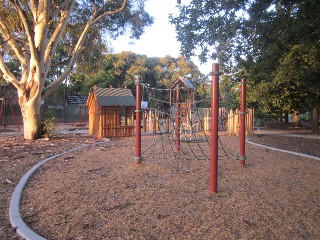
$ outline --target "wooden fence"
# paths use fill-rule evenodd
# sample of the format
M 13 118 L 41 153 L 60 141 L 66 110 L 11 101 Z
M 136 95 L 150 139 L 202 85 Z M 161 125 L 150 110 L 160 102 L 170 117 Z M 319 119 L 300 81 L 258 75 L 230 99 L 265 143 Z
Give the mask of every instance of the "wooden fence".
M 239 109 L 233 110 L 231 109 L 228 116 L 227 132 L 229 136 L 239 136 L 239 120 L 240 118 Z M 247 109 L 246 114 L 245 126 L 246 132 L 246 137 L 252 137 L 254 134 L 254 109 Z
M 143 132 L 151 132 L 155 133 L 160 131 L 161 132 L 165 132 L 169 131 L 170 125 L 169 127 L 170 122 L 169 115 L 162 112 L 158 110 L 154 109 L 146 109 L 142 114 L 142 126 Z

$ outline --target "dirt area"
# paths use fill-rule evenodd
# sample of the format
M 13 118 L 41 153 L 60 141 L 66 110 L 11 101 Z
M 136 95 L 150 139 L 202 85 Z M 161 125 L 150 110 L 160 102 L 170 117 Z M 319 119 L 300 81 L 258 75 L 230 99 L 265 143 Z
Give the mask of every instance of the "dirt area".
M 218 193 L 209 193 L 209 161 L 205 160 L 209 152 L 207 142 L 182 143 L 181 153 L 177 155 L 169 140 L 163 134 L 156 137 L 144 136 L 142 142 L 143 162 L 139 167 L 133 166 L 134 146 L 134 139 L 130 138 L 116 139 L 67 154 L 47 163 L 36 172 L 30 180 L 23 194 L 21 210 L 25 222 L 36 232 L 48 239 L 213 239 L 320 239 L 320 161 L 278 152 L 247 144 L 246 151 L 247 159 L 245 168 L 241 168 L 238 161 L 233 159 L 239 154 L 239 141 L 237 137 L 228 137 L 222 132 L 220 136 L 218 186 Z M 51 156 L 82 145 L 97 142 L 97 140 L 79 133 L 73 134 L 67 132 L 49 140 L 26 141 L 20 136 L 0 135 L 0 176 L 1 181 L 0 210 L 0 239 L 20 239 L 10 226 L 8 214 L 9 205 L 13 190 L 23 175 L 35 164 Z M 320 157 L 320 140 L 267 134 L 265 129 L 254 141 L 258 143 L 304 153 Z M 299 131 L 300 135 L 311 134 L 305 131 Z

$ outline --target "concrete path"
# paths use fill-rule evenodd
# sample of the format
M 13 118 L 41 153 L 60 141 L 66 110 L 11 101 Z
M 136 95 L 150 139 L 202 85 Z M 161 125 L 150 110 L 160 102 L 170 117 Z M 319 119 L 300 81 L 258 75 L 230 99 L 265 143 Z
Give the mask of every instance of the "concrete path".
M 255 130 L 255 134 L 260 135 L 275 135 L 279 136 L 296 137 L 314 139 L 320 139 L 320 133 L 316 134 L 315 134 L 310 131 L 301 131 L 298 135 L 297 131 L 291 133 L 290 131 L 283 130 L 265 129 L 261 128 L 257 130 Z
M 289 131 L 279 130 L 268 130 L 264 129 L 262 130 L 255 130 L 255 134 L 258 135 L 267 135 L 282 136 L 289 137 L 315 139 L 320 140 L 320 134 L 314 134 L 307 132 L 301 132 L 300 134 L 294 133 L 290 133 Z M 252 138 L 248 138 L 250 139 L 246 139 L 246 142 L 253 145 L 265 148 L 276 151 L 278 151 L 295 155 L 309 158 L 313 159 L 318 160 L 320 161 L 320 158 L 312 155 L 295 152 L 281 149 L 272 147 L 265 145 L 256 143 L 251 141 Z

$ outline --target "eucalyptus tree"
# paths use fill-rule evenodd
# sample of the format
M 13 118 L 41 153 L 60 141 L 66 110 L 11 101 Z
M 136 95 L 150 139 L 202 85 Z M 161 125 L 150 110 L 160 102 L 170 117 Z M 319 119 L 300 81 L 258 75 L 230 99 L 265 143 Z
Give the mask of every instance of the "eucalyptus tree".
M 23 0 L 1 0 L 0 5 L 0 71 L 4 79 L 15 87 L 18 92 L 18 99 L 23 118 L 25 139 L 35 139 L 39 137 L 41 132 L 40 111 L 41 100 L 50 95 L 70 74 L 77 67 L 76 63 L 81 53 L 104 33 L 116 36 L 130 30 L 132 37 L 137 38 L 142 34 L 144 27 L 152 23 L 153 19 L 144 11 L 144 0 L 129 1 L 125 0 L 98 0 L 94 1 L 84 0 L 79 1 L 71 0 L 33 0 L 29 1 Z M 61 55 L 60 63 L 64 63 L 61 74 L 54 79 L 50 83 L 46 83 L 50 69 L 54 67 L 53 60 L 58 59 L 57 51 L 59 45 L 67 54 Z M 20 74 L 15 74 L 8 68 L 7 63 L 16 58 L 20 63 Z
M 158 62 L 154 69 L 156 75 L 158 79 L 158 83 L 157 81 L 158 86 L 170 87 L 170 86 L 178 77 L 183 76 L 190 74 L 191 74 L 191 66 L 192 68 L 191 62 L 188 62 L 185 57 L 181 56 L 177 58 L 167 55 L 168 56 L 161 57 Z

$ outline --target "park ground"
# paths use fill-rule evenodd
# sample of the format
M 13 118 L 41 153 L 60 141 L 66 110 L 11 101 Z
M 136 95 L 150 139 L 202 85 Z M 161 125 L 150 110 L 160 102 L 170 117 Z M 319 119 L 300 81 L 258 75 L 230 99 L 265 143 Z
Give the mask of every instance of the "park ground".
M 244 239 L 320 239 L 320 161 L 306 157 L 280 152 L 249 144 L 246 147 L 246 167 L 242 168 L 234 157 L 239 153 L 239 137 L 228 137 L 223 130 L 220 134 L 221 141 L 219 154 L 218 193 L 209 193 L 209 160 L 197 160 L 172 159 L 168 153 L 172 150 L 163 148 L 156 150 L 153 144 L 155 140 L 152 136 L 143 137 L 142 142 L 143 151 L 148 148 L 151 152 L 145 152 L 149 157 L 145 158 L 139 167 L 132 165 L 135 147 L 133 138 L 112 139 L 59 157 L 47 163 L 32 176 L 23 192 L 21 210 L 24 220 L 34 231 L 48 239 Z M 0 178 L 1 182 L 0 209 L 0 239 L 16 240 L 20 238 L 10 226 L 8 209 L 13 191 L 23 175 L 34 165 L 49 157 L 84 144 L 92 144 L 100 141 L 83 133 L 83 127 L 62 126 L 59 133 L 53 138 L 27 141 L 14 129 L 0 129 Z M 320 134 L 312 134 L 307 129 L 281 125 L 256 130 L 257 137 L 251 141 L 273 147 L 306 154 L 320 158 Z

